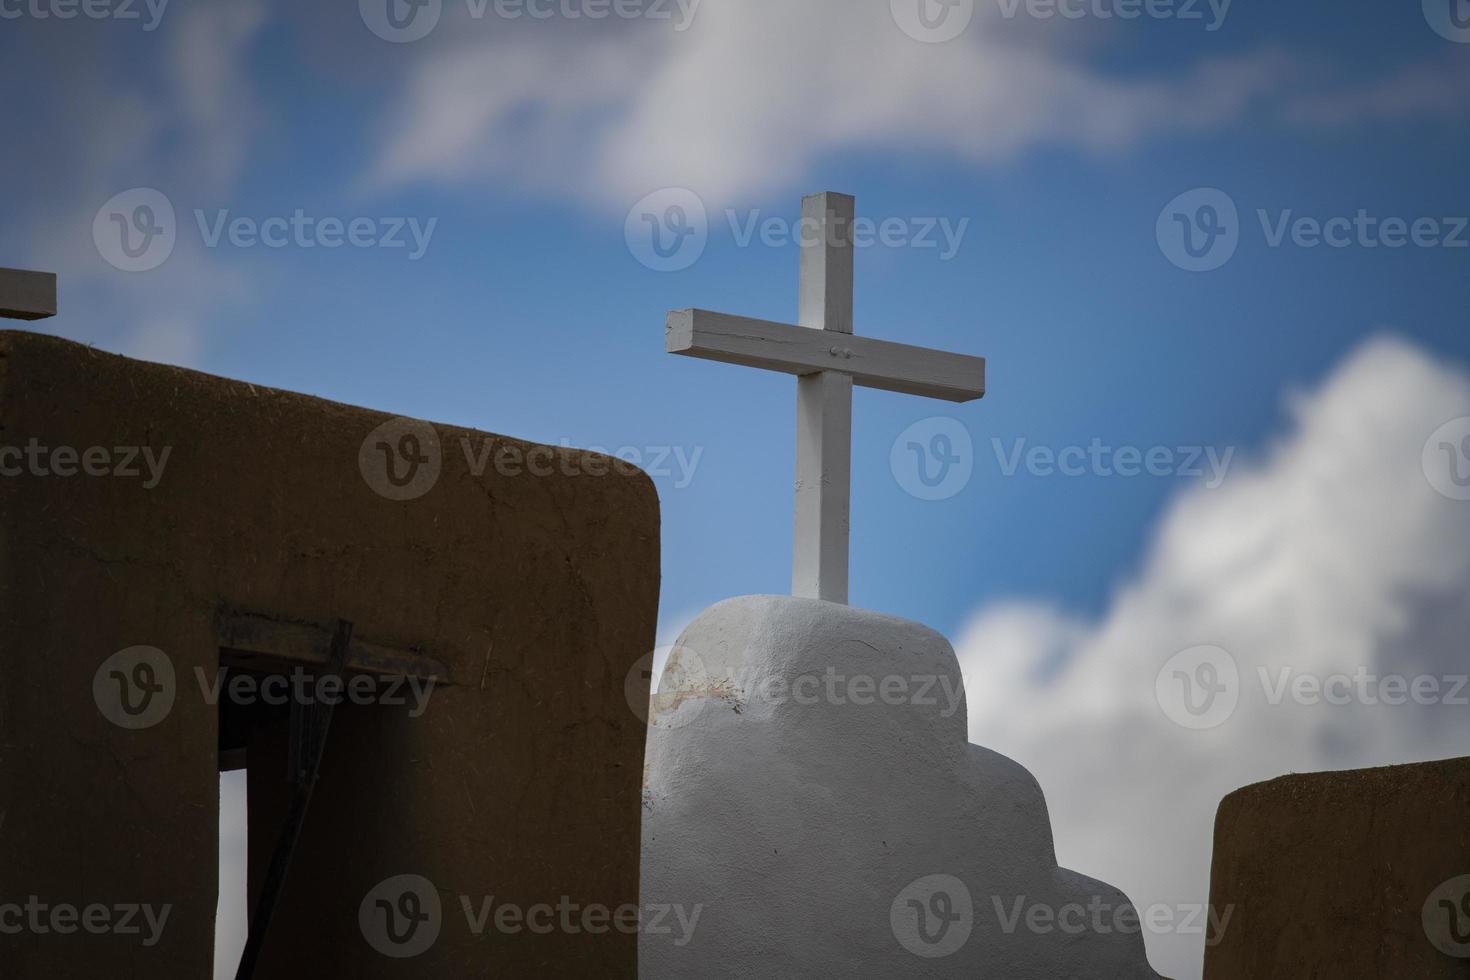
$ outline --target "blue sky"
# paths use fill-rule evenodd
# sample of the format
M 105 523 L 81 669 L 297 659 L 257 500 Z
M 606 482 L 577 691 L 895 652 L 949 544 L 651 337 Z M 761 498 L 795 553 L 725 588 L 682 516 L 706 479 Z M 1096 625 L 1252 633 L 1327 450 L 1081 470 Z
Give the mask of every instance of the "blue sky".
M 1465 356 L 1463 249 L 1268 248 L 1254 212 L 1421 217 L 1453 214 L 1467 146 L 1459 102 L 1435 99 L 1464 89 L 1468 51 L 1436 35 L 1413 4 L 1345 15 L 1338 4 L 1234 5 L 1217 31 L 1206 21 L 994 18 L 969 29 L 1109 82 L 1169 84 L 1209 61 L 1280 60 L 1244 108 L 1215 123 L 1179 122 L 1120 127 L 1119 146 L 1079 148 L 1064 138 L 1021 139 L 998 160 L 976 159 L 933 136 L 927 153 L 873 136 L 815 139 L 789 180 L 739 174 L 710 193 L 711 245 L 694 268 L 663 274 L 639 266 L 624 243 L 623 217 L 639 195 L 596 187 L 601 176 L 573 166 L 544 186 L 464 153 L 453 178 L 370 179 L 414 73 L 446 49 L 481 46 L 604 43 L 619 31 L 647 40 L 647 24 L 593 31 L 568 21 L 445 21 L 423 42 L 398 46 L 372 36 L 350 5 L 311 16 L 260 6 L 247 26 L 203 26 L 209 5 L 177 3 L 150 33 L 135 23 L 19 19 L 0 38 L 11 77 L 33 94 L 16 125 L 48 135 L 7 149 L 25 192 L 5 199 L 8 261 L 61 272 L 64 312 L 44 328 L 106 347 L 147 353 L 147 306 L 117 317 L 110 291 L 146 289 L 150 273 L 118 273 L 87 247 L 86 224 L 57 225 L 136 185 L 160 188 L 179 210 L 181 234 L 201 238 L 193 214 L 415 217 L 438 220 L 425 255 L 411 262 L 403 250 L 207 249 L 196 262 L 226 281 L 183 314 L 182 336 L 157 350 L 207 370 L 401 413 L 555 442 L 704 451 L 687 488 L 664 478 L 666 613 L 688 613 L 730 594 L 785 591 L 789 569 L 792 380 L 662 356 L 659 337 L 665 309 L 695 305 L 787 321 L 794 317 L 796 247 L 737 246 L 723 209 L 795 219 L 802 193 L 826 188 L 855 193 L 864 216 L 970 220 L 957 256 L 942 262 L 937 250 L 871 248 L 858 256 L 858 332 L 990 357 L 991 395 L 961 409 L 875 392 L 858 395 L 854 460 L 853 601 L 951 629 L 985 598 L 1041 592 L 1096 611 L 1137 561 L 1145 531 L 1180 481 L 1150 478 L 1002 479 L 991 440 L 1258 448 L 1280 418 L 1282 392 L 1318 379 L 1362 336 L 1391 327 L 1447 355 Z M 931 503 L 907 497 L 889 473 L 887 448 L 908 423 L 939 413 L 961 419 L 977 441 L 976 479 L 954 499 Z M 1221 187 L 1240 204 L 1246 234 L 1236 258 L 1213 274 L 1185 273 L 1164 259 L 1153 232 L 1160 207 L 1193 187 Z M 111 98 L 166 117 L 114 159 L 76 126 L 75 105 L 104 116 Z M 1348 102 L 1343 121 L 1292 121 L 1285 106 L 1308 97 Z M 552 112 L 529 95 L 488 130 L 514 156 L 518 119 Z M 913 113 L 958 95 L 919 77 Z M 184 53 L 191 34 L 218 46 L 216 54 Z M 984 124 L 1007 110 L 980 110 L 973 140 L 985 144 Z M 701 190 L 697 157 L 677 184 Z M 213 85 L 216 91 L 192 108 L 186 91 Z M 1429 80 L 1420 92 L 1400 80 L 1417 72 Z M 1398 106 L 1368 92 L 1398 87 Z M 57 244 L 37 248 L 36 224 Z
M 1432 28 L 1435 4 L 1233 3 L 1222 20 L 1104 18 L 1091 1 L 1080 18 L 1007 17 L 999 0 L 983 0 L 966 32 L 942 44 L 906 36 L 885 1 L 704 0 L 685 32 L 661 21 L 474 18 L 452 0 L 429 37 L 399 44 L 374 36 L 357 6 L 173 1 L 156 22 L 59 20 L 1 1 L 0 68 L 8 93 L 0 168 L 0 263 L 59 272 L 62 313 L 39 328 L 102 347 L 391 412 L 543 441 L 698 458 L 691 480 L 658 476 L 664 523 L 662 620 L 674 626 L 722 597 L 788 591 L 795 383 L 788 377 L 664 355 L 663 314 L 689 305 L 790 322 L 795 317 L 797 248 L 739 244 L 724 214 L 796 219 L 802 193 L 830 189 L 855 194 L 863 217 L 969 224 L 953 258 L 917 247 L 867 248 L 857 254 L 857 332 L 989 357 L 989 396 L 965 407 L 861 390 L 855 406 L 852 601 L 959 635 L 996 608 L 1041 603 L 1069 623 L 1106 624 L 1146 572 L 1169 513 L 1201 483 L 1187 476 L 1005 474 L 995 446 L 1208 447 L 1237 455 L 1224 485 L 1271 462 L 1281 442 L 1304 438 L 1292 401 L 1328 392 L 1371 337 L 1396 336 L 1422 367 L 1470 363 L 1464 175 L 1470 156 L 1470 30 L 1451 40 Z M 315 218 L 436 221 L 421 258 L 397 248 L 208 247 L 195 218 L 289 216 L 299 209 Z M 664 273 L 641 265 L 624 232 L 629 210 L 646 194 L 673 187 L 691 190 L 707 209 L 709 246 L 691 267 Z M 894 441 L 912 424 L 937 415 L 959 420 L 972 436 L 974 478 L 949 500 L 917 500 L 889 464 Z M 93 240 L 93 220 L 109 199 L 137 188 L 158 189 L 175 209 L 177 247 L 151 271 L 122 272 Z M 1235 254 L 1212 272 L 1183 271 L 1157 233 L 1161 210 L 1200 187 L 1222 190 L 1237 209 Z M 1271 244 L 1280 221 L 1358 216 L 1427 220 L 1461 247 Z

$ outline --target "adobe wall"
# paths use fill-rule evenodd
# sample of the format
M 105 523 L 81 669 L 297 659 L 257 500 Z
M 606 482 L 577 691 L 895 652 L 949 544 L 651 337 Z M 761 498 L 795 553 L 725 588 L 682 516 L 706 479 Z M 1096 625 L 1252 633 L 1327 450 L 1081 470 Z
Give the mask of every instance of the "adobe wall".
M 1224 799 L 1217 816 L 1210 902 L 1219 913 L 1234 906 L 1221 942 L 1206 952 L 1205 980 L 1252 980 L 1263 977 L 1396 977 L 1428 980 L 1470 977 L 1470 758 L 1416 765 L 1289 776 L 1239 790 Z
M 73 447 L 0 482 L 0 905 L 33 895 L 50 907 L 173 906 L 161 936 L 58 932 L 48 913 L 16 934 L 0 934 L 0 961 L 7 976 L 210 976 L 217 881 L 218 721 L 195 672 L 214 682 L 222 617 L 245 613 L 326 630 L 337 617 L 353 621 L 358 640 L 442 661 L 455 686 L 438 688 L 418 719 L 405 707 L 347 705 L 338 711 L 315 798 L 260 976 L 461 977 L 472 975 L 634 977 L 636 935 L 471 933 L 458 896 L 524 903 L 572 901 L 613 907 L 638 901 L 640 781 L 646 729 L 628 705 L 627 671 L 653 647 L 660 568 L 657 494 L 646 476 L 615 471 L 605 458 L 573 452 L 576 467 L 472 469 L 460 445 L 492 437 L 444 425 L 374 434 L 387 415 L 106 354 L 48 336 L 0 331 L 0 447 Z M 443 905 L 437 938 L 415 957 L 399 959 L 375 950 L 358 915 L 378 882 L 410 872 L 432 883 Z M 284 728 L 258 730 L 250 752 L 252 866 L 257 884 L 285 801 Z M 401 488 L 386 479 L 379 442 L 423 456 L 418 471 L 397 459 Z M 137 459 L 138 476 L 100 474 L 125 462 L 117 447 L 148 447 L 161 474 Z M 135 716 L 120 710 L 125 683 L 159 689 L 130 688 Z M 514 453 L 537 447 L 494 437 Z M 138 646 L 158 649 L 142 670 Z

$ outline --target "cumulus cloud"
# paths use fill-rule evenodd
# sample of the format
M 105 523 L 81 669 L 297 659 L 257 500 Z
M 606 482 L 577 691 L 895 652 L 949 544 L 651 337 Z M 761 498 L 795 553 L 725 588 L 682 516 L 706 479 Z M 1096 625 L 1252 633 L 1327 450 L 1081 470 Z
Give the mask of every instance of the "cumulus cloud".
M 1290 122 L 1323 127 L 1341 127 L 1423 117 L 1457 120 L 1470 113 L 1470 106 L 1462 96 L 1470 84 L 1470 63 L 1457 57 L 1432 63 L 1410 65 L 1384 77 L 1330 91 L 1299 95 L 1287 103 L 1284 113 Z
M 410 180 L 505 176 L 603 201 L 622 202 L 660 186 L 687 186 L 718 201 L 774 189 L 798 179 L 828 154 L 877 148 L 951 155 L 983 164 L 1006 160 L 1033 146 L 1055 144 L 1108 153 L 1163 131 L 1212 127 L 1234 119 L 1284 75 L 1286 59 L 1266 52 L 1207 62 L 1181 72 L 1140 79 L 1113 77 L 1076 63 L 1075 52 L 1044 43 L 1003 20 L 986 4 L 964 35 L 946 44 L 924 44 L 900 30 L 886 2 L 842 0 L 703 0 L 685 31 L 664 20 L 584 30 L 538 22 L 456 23 L 447 42 L 426 47 L 387 118 L 370 180 L 381 185 Z
M 196 161 L 194 168 L 210 186 L 229 185 L 243 169 L 252 138 L 263 121 L 246 61 L 251 45 L 267 19 L 263 4 L 249 0 L 245 2 L 191 4 L 182 14 L 179 23 L 171 34 L 168 64 L 176 103 L 173 115 L 185 130 Z
M 1384 119 L 1455 119 L 1463 110 L 1463 66 L 1451 61 L 1408 66 L 1379 79 L 1362 80 L 1272 49 L 1249 50 L 1147 74 L 1109 72 L 1088 63 L 1095 45 L 1075 45 L 1071 34 L 1004 18 L 998 5 L 982 4 L 966 33 L 945 44 L 925 44 L 904 33 L 882 0 L 701 0 L 684 31 L 669 21 L 586 23 L 476 18 L 449 8 L 434 40 L 419 46 L 381 125 L 378 149 L 364 182 L 376 189 L 424 179 L 465 185 L 508 180 L 518 187 L 615 207 L 663 186 L 685 186 L 722 205 L 788 187 L 837 154 L 881 150 L 952 158 L 980 166 L 1004 163 L 1035 147 L 1065 147 L 1096 154 L 1119 153 L 1168 134 L 1210 131 L 1236 123 L 1254 112 L 1295 125 L 1355 125 Z
M 1379 690 L 1370 679 L 1393 676 L 1451 678 L 1466 673 L 1465 637 L 1470 634 L 1470 504 L 1441 495 L 1426 476 L 1425 443 L 1444 423 L 1470 415 L 1470 378 L 1401 340 L 1382 338 L 1357 349 L 1318 390 L 1291 399 L 1289 428 L 1271 449 L 1212 491 L 1197 487 L 1174 501 L 1154 536 L 1144 568 L 1094 621 L 1041 601 L 982 609 L 957 640 L 969 698 L 971 739 L 1019 760 L 1036 774 L 1049 798 L 1061 862 L 1122 887 L 1139 906 L 1202 903 L 1207 897 L 1214 810 L 1223 796 L 1238 787 L 1288 773 L 1394 764 L 1463 755 L 1470 731 L 1470 710 L 1456 704 L 1392 705 L 1353 695 L 1346 705 L 1273 698 L 1283 677 L 1366 677 L 1370 696 Z M 1162 704 L 1155 682 L 1172 656 L 1202 644 L 1225 649 L 1239 670 L 1235 712 L 1215 727 L 1192 730 L 1170 720 L 1176 677 L 1166 677 Z M 1200 976 L 1204 940 L 1198 935 L 1148 936 L 1154 967 L 1179 980 Z
M 65 63 L 67 70 L 18 109 L 16 128 L 44 132 L 45 138 L 0 148 L 0 165 L 16 162 L 15 218 L 0 229 L 0 248 L 16 263 L 57 272 L 61 277 L 60 316 L 36 325 L 134 356 L 197 367 L 206 354 L 209 321 L 247 293 L 244 275 L 217 262 L 192 237 L 180 233 L 178 247 L 164 264 L 148 272 L 126 273 L 109 266 L 94 243 L 91 228 L 99 208 L 115 195 L 136 187 L 156 188 L 182 206 L 185 201 L 219 197 L 235 185 L 266 117 L 255 92 L 248 58 L 267 16 L 260 0 L 201 0 L 166 12 L 158 32 L 120 36 L 115 24 L 77 20 L 64 32 L 52 32 L 35 23 L 17 22 L 27 43 L 16 72 L 45 74 L 48 68 Z M 159 43 L 166 44 L 163 58 L 155 56 Z

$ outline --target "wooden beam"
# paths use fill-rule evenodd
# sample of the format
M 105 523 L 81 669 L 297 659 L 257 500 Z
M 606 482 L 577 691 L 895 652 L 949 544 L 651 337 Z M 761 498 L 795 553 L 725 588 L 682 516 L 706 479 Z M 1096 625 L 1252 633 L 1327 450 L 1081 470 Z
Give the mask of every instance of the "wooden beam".
M 853 285 L 854 275 L 853 228 L 855 220 L 855 200 L 852 196 L 827 192 L 805 196 L 802 203 L 802 237 L 799 257 L 800 287 L 798 323 L 803 327 L 852 335 L 854 315 Z
M 852 377 L 839 371 L 822 371 L 797 377 L 796 471 L 792 595 L 845 604 L 848 600 L 849 573 Z M 855 200 L 850 196 L 823 192 L 803 198 L 803 236 L 800 254 L 799 330 L 843 345 L 853 332 L 853 261 L 852 228 L 855 217 Z
M 985 359 L 852 335 L 839 337 L 828 331 L 691 309 L 671 312 L 666 320 L 666 348 L 667 352 L 803 376 L 830 370 L 847 374 L 860 386 L 956 402 L 969 402 L 985 395 Z
M 24 320 L 36 320 L 54 316 L 57 311 L 57 276 L 53 273 L 0 268 L 0 318 Z
M 216 622 L 223 665 L 246 669 L 269 671 L 278 669 L 282 663 L 318 668 L 330 667 L 333 632 L 326 627 L 278 620 L 260 615 L 231 613 L 221 615 Z M 348 672 L 389 677 L 404 676 L 435 680 L 439 684 L 448 686 L 454 684 L 448 668 L 440 661 L 422 654 L 388 648 L 353 637 L 350 641 L 345 667 Z

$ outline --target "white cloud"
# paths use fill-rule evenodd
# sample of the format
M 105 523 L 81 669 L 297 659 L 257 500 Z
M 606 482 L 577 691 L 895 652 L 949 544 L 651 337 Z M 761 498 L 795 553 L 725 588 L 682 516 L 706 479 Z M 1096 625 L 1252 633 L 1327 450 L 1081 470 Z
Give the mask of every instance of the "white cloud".
M 255 0 L 237 0 L 226 3 L 190 3 L 170 35 L 169 65 L 175 108 L 173 115 L 184 123 L 197 165 L 193 169 L 208 185 L 221 186 L 232 182 L 242 170 L 253 133 L 260 125 L 261 115 L 245 63 L 249 47 L 266 20 L 265 8 Z
M 1301 95 L 1287 103 L 1285 115 L 1289 121 L 1302 124 L 1329 127 L 1358 125 L 1426 116 L 1455 121 L 1470 113 L 1470 105 L 1463 96 L 1470 83 L 1470 64 L 1457 56 L 1434 63 L 1410 65 L 1386 77 L 1352 85 L 1338 90 Z
M 0 249 L 16 263 L 59 273 L 59 316 L 36 326 L 142 358 L 199 367 L 206 355 L 210 321 L 247 294 L 245 274 L 217 262 L 181 228 L 179 247 L 163 266 L 143 274 L 118 273 L 99 254 L 91 233 L 96 210 L 117 193 L 136 187 L 155 187 L 174 200 L 181 223 L 189 220 L 186 202 L 218 199 L 232 188 L 244 168 L 265 114 L 257 104 L 249 67 L 250 48 L 267 16 L 260 0 L 197 0 L 166 15 L 159 30 L 119 42 L 115 24 L 78 20 L 65 32 L 42 31 L 26 23 L 35 69 L 19 64 L 18 72 L 67 65 L 23 110 L 37 114 L 29 124 L 46 127 L 45 138 L 28 143 L 24 166 L 16 167 L 16 217 L 0 230 Z M 165 58 L 156 58 L 158 44 L 166 43 Z M 49 126 L 50 120 L 66 120 L 66 126 Z M 0 165 L 8 154 L 0 147 Z
M 1048 46 L 1001 20 L 988 4 L 964 36 L 943 45 L 921 44 L 898 29 L 886 2 L 842 0 L 703 0 L 689 30 L 677 32 L 666 22 L 627 24 L 596 31 L 538 22 L 456 22 L 445 43 L 425 45 L 388 117 L 371 180 L 381 185 L 410 180 L 509 177 L 531 186 L 614 204 L 634 200 L 658 186 L 687 186 L 718 202 L 775 189 L 803 177 L 828 154 L 879 147 L 948 155 L 979 162 L 1003 161 L 1034 145 L 1057 144 L 1101 152 L 1126 147 L 1161 131 L 1216 126 L 1237 117 L 1282 76 L 1286 61 L 1270 52 L 1205 63 L 1185 72 L 1137 80 L 1113 77 L 1085 68 L 1060 44 Z
M 1042 603 L 983 609 L 956 643 L 968 684 L 971 740 L 1016 758 L 1035 773 L 1049 797 L 1061 863 L 1122 887 L 1139 906 L 1202 902 L 1207 894 L 1214 811 L 1223 794 L 1285 773 L 1391 764 L 1463 755 L 1470 730 L 1470 712 L 1463 707 L 1269 703 L 1257 670 L 1290 667 L 1310 674 L 1451 675 L 1466 673 L 1465 637 L 1470 634 L 1470 505 L 1440 496 L 1427 481 L 1421 457 L 1426 439 L 1445 422 L 1470 415 L 1470 379 L 1401 341 L 1380 338 L 1355 352 L 1317 392 L 1293 398 L 1291 431 L 1254 466 L 1238 467 L 1219 490 L 1191 490 L 1174 502 L 1157 531 L 1144 569 L 1097 621 L 1085 621 Z M 1240 703 L 1232 718 L 1213 730 L 1189 731 L 1170 722 L 1155 698 L 1155 676 L 1173 654 L 1206 643 L 1229 650 L 1241 669 Z M 1180 980 L 1198 977 L 1204 952 L 1200 936 L 1149 937 L 1154 967 Z
M 194 366 L 200 361 L 203 334 L 197 321 L 172 317 L 153 320 L 141 324 L 119 347 L 119 352 L 138 359 L 181 366 Z
M 631 80 L 654 52 L 651 47 L 615 37 L 567 38 L 552 33 L 511 43 L 502 35 L 479 28 L 494 39 L 486 43 L 457 43 L 419 62 L 408 81 L 404 96 L 394 109 L 390 131 L 371 180 L 382 185 L 423 177 L 453 180 L 482 180 L 491 174 L 506 175 L 550 191 L 565 181 L 586 179 L 589 147 L 622 106 Z
M 670 21 L 605 22 L 475 19 L 448 6 L 434 38 L 405 51 L 410 67 L 382 121 L 378 150 L 364 182 L 375 189 L 420 180 L 523 189 L 610 206 L 625 206 L 660 186 L 688 186 L 718 206 L 789 188 L 838 155 L 876 149 L 959 159 L 977 165 L 1002 164 L 1035 147 L 1064 147 L 1097 154 L 1123 152 L 1165 135 L 1221 129 L 1255 114 L 1295 125 L 1355 125 L 1383 120 L 1454 120 L 1465 113 L 1463 66 L 1455 60 L 1409 65 L 1375 80 L 1265 47 L 1147 73 L 1113 73 L 1089 63 L 1109 33 L 1093 31 L 1082 45 L 1068 23 L 1004 18 L 999 4 L 981 3 L 969 30 L 948 44 L 923 44 L 900 31 L 885 0 L 701 0 L 688 30 L 676 31 Z

